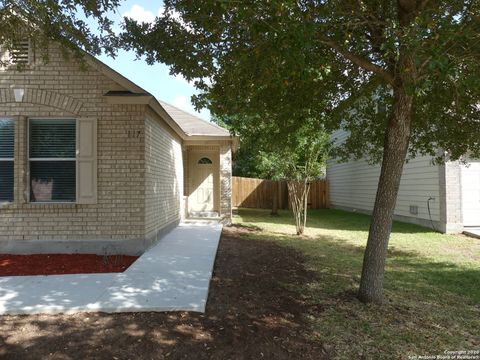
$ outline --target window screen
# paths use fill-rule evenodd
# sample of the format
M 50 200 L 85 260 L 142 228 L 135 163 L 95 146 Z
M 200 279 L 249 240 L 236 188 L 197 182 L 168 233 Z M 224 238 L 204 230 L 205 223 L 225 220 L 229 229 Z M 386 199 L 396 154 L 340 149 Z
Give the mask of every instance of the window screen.
M 14 185 L 14 122 L 10 119 L 0 119 L 0 202 L 9 202 L 13 201 Z
M 29 153 L 30 175 L 30 202 L 74 202 L 76 197 L 76 122 L 72 119 L 53 120 L 31 119 L 29 123 Z

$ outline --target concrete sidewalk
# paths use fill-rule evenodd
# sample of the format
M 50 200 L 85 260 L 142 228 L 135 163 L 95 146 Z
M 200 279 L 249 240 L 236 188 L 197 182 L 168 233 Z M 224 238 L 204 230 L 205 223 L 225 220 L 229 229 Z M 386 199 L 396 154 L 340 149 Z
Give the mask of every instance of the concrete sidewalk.
M 204 312 L 215 258 L 222 228 L 220 224 L 200 224 L 182 224 L 170 232 L 136 261 L 123 273 L 32 276 L 0 277 L 0 314 L 68 313 L 85 312 L 107 312 L 184 311 Z
M 465 227 L 463 233 L 466 235 L 480 239 L 480 227 L 467 227 L 466 229 Z

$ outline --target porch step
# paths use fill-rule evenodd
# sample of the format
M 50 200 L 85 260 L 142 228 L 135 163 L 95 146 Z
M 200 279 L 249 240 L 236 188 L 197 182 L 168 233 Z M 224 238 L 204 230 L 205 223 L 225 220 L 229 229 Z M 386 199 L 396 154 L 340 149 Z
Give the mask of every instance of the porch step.
M 204 218 L 215 219 L 219 219 L 220 217 L 219 213 L 214 211 L 193 211 L 189 213 L 189 218 Z

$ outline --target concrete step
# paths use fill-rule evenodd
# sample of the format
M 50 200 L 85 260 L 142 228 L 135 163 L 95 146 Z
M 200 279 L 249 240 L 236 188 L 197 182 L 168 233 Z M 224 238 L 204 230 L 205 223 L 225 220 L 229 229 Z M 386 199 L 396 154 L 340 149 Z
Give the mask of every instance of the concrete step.
M 219 213 L 214 211 L 193 211 L 189 213 L 189 218 L 220 218 Z

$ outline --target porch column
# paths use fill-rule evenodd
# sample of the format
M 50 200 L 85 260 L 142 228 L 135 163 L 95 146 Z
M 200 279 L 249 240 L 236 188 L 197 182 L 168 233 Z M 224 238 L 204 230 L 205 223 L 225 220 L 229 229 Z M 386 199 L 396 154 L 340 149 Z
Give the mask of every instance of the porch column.
M 222 144 L 220 148 L 220 214 L 227 224 L 231 224 L 232 214 L 232 204 L 231 200 L 232 192 L 232 157 L 231 146 L 228 142 L 228 144 Z

